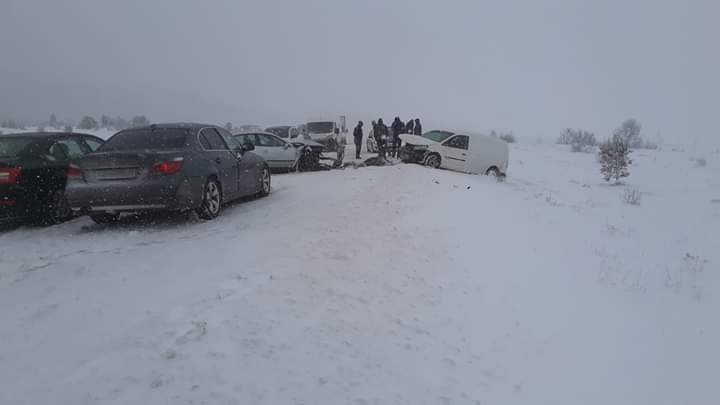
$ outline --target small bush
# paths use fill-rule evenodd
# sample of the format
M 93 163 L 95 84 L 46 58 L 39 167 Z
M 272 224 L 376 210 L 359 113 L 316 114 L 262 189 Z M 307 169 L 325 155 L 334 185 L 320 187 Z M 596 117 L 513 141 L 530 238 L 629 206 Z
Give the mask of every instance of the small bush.
M 707 164 L 707 162 L 705 158 L 698 158 L 694 160 L 697 167 L 705 167 Z
M 571 145 L 571 150 L 574 152 L 591 152 L 597 144 L 597 141 L 594 134 L 588 131 L 580 130 L 574 130 L 567 128 L 560 136 L 557 141 L 558 144 L 562 144 Z
M 622 200 L 625 204 L 634 205 L 640 205 L 641 200 L 642 198 L 642 194 L 639 189 L 635 188 L 625 188 L 623 195 Z
M 611 179 L 615 179 L 615 184 L 620 184 L 621 179 L 629 176 L 629 165 L 633 163 L 629 156 L 631 152 L 626 142 L 619 135 L 614 135 L 613 138 L 608 140 L 600 145 L 600 150 L 598 155 L 598 159 L 601 165 L 601 172 L 605 181 L 609 182 Z

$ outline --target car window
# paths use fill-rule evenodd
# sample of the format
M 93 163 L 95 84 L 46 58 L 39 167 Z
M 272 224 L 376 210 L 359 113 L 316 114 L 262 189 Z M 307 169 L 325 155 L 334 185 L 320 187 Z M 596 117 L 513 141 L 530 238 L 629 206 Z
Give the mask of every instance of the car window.
M 124 130 L 114 135 L 97 150 L 101 151 L 145 150 L 166 150 L 179 149 L 187 146 L 188 130 L 176 128 L 145 128 L 141 129 L 134 129 Z
M 48 150 L 47 156 L 46 156 L 49 160 L 56 161 L 60 161 L 68 159 L 68 153 L 67 146 L 56 141 L 51 144 Z
M 276 147 L 283 146 L 284 144 L 281 140 L 275 137 L 267 135 L 261 134 L 258 135 L 260 146 L 271 147 Z
M 429 131 L 425 133 L 421 136 L 436 142 L 441 142 L 445 140 L 449 137 L 453 135 L 453 133 L 452 132 L 442 131 Z
M 216 130 L 221 136 L 224 140 L 226 144 L 232 148 L 239 146 L 238 142 L 235 140 L 230 132 L 223 128 L 215 128 Z
M 29 138 L 16 138 L 4 137 L 0 139 L 0 158 L 14 157 L 18 156 L 34 141 Z
M 205 147 L 205 142 L 201 139 L 205 138 L 210 147 L 205 149 L 214 150 L 227 150 L 229 149 L 226 143 L 217 131 L 213 128 L 206 128 L 203 129 L 200 137 L 204 147 Z
M 72 158 L 77 158 L 83 156 L 85 153 L 79 141 L 80 140 L 69 138 L 65 138 L 63 139 L 59 139 L 57 142 L 63 149 L 66 155 Z
M 92 152 L 96 151 L 96 150 L 104 143 L 99 140 L 94 138 L 89 137 L 85 137 L 84 139 L 85 143 Z
M 443 146 L 454 148 L 467 150 L 469 142 L 469 137 L 465 135 L 458 135 L 443 143 Z

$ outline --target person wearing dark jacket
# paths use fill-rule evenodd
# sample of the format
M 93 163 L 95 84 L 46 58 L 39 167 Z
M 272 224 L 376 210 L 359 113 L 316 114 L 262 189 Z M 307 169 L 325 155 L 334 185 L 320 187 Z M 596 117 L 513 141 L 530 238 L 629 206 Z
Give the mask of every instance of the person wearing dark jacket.
M 382 118 L 379 118 L 377 122 L 375 132 L 374 130 L 374 135 L 377 145 L 380 156 L 384 159 L 386 155 L 386 141 L 388 134 L 388 128 L 383 122 Z
M 406 129 L 408 134 L 413 134 L 414 132 L 414 121 L 415 120 L 411 119 L 407 122 L 406 127 Z
M 361 151 L 363 135 L 363 122 L 359 121 L 357 125 L 354 129 L 353 135 L 356 151 L 356 159 L 360 159 L 361 157 Z
M 400 139 L 400 134 L 404 132 L 405 127 L 403 122 L 401 121 L 399 117 L 395 117 L 395 118 L 391 126 L 392 134 L 392 148 L 390 154 L 393 157 L 399 157 L 399 152 L 401 140 Z
M 418 117 L 415 120 L 413 134 L 418 135 L 422 135 L 422 126 Z

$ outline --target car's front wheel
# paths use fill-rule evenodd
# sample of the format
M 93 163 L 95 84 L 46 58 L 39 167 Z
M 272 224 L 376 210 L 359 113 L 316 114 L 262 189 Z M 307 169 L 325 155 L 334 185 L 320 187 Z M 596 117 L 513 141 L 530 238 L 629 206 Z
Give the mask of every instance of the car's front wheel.
M 441 164 L 440 156 L 437 154 L 433 153 L 427 157 L 425 161 L 425 165 L 432 168 L 439 168 Z
M 203 190 L 203 197 L 201 205 L 197 210 L 198 216 L 203 219 L 213 219 L 220 215 L 222 208 L 222 193 L 219 182 L 215 178 L 210 178 L 205 183 Z
M 270 171 L 267 166 L 262 168 L 261 172 L 258 180 L 259 184 L 258 190 L 259 188 L 258 195 L 259 197 L 263 197 L 269 195 L 271 188 L 271 176 Z

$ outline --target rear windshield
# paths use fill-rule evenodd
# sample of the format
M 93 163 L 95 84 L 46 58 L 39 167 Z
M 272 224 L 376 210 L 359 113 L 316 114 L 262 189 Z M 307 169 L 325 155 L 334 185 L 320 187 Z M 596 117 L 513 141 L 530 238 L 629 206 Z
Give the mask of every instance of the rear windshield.
M 152 129 L 131 130 L 121 131 L 112 137 L 97 150 L 100 151 L 144 150 L 167 150 L 184 148 L 186 146 L 188 137 L 188 130 L 175 128 L 165 129 Z
M 0 158 L 10 158 L 19 156 L 22 151 L 31 143 L 33 142 L 33 139 L 25 138 L 10 138 L 0 137 Z
M 332 133 L 334 129 L 334 122 L 311 122 L 306 124 L 307 132 L 312 133 Z
M 267 128 L 267 130 L 266 131 L 283 138 L 288 138 L 289 136 L 289 129 L 291 128 L 285 127 L 270 127 L 272 128 Z

